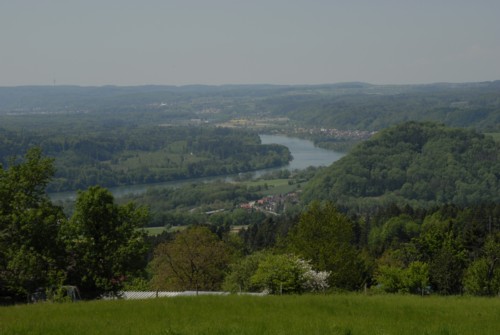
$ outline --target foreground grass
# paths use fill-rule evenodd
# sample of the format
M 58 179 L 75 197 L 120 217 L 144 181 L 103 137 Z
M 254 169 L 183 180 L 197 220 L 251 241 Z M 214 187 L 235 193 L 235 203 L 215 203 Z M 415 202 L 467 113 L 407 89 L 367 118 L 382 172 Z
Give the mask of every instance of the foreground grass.
M 46 304 L 0 307 L 0 334 L 159 334 L 352 334 L 500 334 L 500 299 L 493 298 L 391 296 L 336 295 L 323 296 L 274 296 L 260 297 L 238 296 L 214 296 L 182 297 L 136 301 L 99 301 L 68 304 Z

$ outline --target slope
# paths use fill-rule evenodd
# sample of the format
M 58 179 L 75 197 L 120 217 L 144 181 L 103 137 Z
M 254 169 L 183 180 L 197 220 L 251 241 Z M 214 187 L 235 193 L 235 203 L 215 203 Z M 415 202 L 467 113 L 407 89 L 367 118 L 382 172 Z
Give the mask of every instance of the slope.
M 304 191 L 304 200 L 309 201 L 314 199 L 335 201 L 339 206 L 361 210 L 373 209 L 378 206 L 393 203 L 401 205 L 423 206 L 427 207 L 447 203 L 462 205 L 500 201 L 500 145 L 491 138 L 474 131 L 447 127 L 443 125 L 432 123 L 407 122 L 381 131 L 371 139 L 358 145 L 353 151 L 323 171 L 310 182 Z

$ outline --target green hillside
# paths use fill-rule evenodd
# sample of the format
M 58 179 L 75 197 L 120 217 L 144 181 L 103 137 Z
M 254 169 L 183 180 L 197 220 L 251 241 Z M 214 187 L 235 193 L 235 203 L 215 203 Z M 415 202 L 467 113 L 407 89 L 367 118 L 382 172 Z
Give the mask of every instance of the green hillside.
M 473 131 L 448 127 L 432 123 L 408 122 L 382 131 L 372 138 L 356 147 L 352 152 L 335 163 L 313 179 L 305 189 L 304 198 L 309 201 L 314 199 L 329 200 L 347 208 L 368 209 L 391 203 L 416 206 L 431 206 L 449 203 L 464 205 L 500 201 L 500 145 L 491 138 Z

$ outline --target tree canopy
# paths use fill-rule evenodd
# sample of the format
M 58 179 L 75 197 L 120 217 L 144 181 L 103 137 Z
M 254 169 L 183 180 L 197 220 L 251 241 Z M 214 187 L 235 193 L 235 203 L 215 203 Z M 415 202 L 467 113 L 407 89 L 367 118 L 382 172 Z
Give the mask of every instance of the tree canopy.
M 64 225 L 61 233 L 68 255 L 68 282 L 73 283 L 78 283 L 80 289 L 90 297 L 94 297 L 104 294 L 116 294 L 123 286 L 128 277 L 132 276 L 145 267 L 145 256 L 148 249 L 144 239 L 144 233 L 139 229 L 147 224 L 147 211 L 143 208 L 136 208 L 133 204 L 123 205 L 115 205 L 113 195 L 107 190 L 98 186 L 94 186 L 83 192 L 79 192 L 76 202 L 75 211 L 70 220 Z
M 407 122 L 403 124 L 383 130 L 371 139 L 358 145 L 355 149 L 311 180 L 304 192 L 304 199 L 309 200 L 317 199 L 334 201 L 338 206 L 359 210 L 368 209 L 393 203 L 401 205 L 409 204 L 415 207 L 426 207 L 449 203 L 464 205 L 500 201 L 500 144 L 490 138 L 471 130 L 455 129 L 432 123 Z
M 123 287 L 124 281 L 145 267 L 147 247 L 141 227 L 147 222 L 147 210 L 130 205 L 116 205 L 110 192 L 100 187 L 92 187 L 87 191 L 80 193 L 76 202 L 76 211 L 69 221 L 60 208 L 52 204 L 45 191 L 54 171 L 53 159 L 43 157 L 40 148 L 33 148 L 28 151 L 23 159 L 12 159 L 6 169 L 0 169 L 0 296 L 8 296 L 25 301 L 27 296 L 39 290 L 45 291 L 55 289 L 64 284 L 77 285 L 85 297 L 96 297 L 102 294 L 114 294 Z
M 43 157 L 40 148 L 33 148 L 26 153 L 24 159 L 20 160 L 12 159 L 7 169 L 0 168 L 0 293 L 4 290 L 15 295 L 26 295 L 40 286 L 45 286 L 64 279 L 64 273 L 60 268 L 63 248 L 57 239 L 60 227 L 65 219 L 61 209 L 53 205 L 45 194 L 45 187 L 50 180 L 53 170 L 53 159 Z
M 200 226 L 194 226 L 178 233 L 173 241 L 169 241 L 159 245 L 155 250 L 153 262 L 152 266 L 153 270 L 153 285 L 155 289 L 172 290 L 190 290 L 194 291 L 207 290 L 216 290 L 220 288 L 224 279 L 225 271 L 229 265 L 230 255 L 228 247 L 213 233 L 208 228 Z
M 331 287 L 350 289 L 359 288 L 363 280 L 360 274 L 362 273 L 361 268 L 362 264 L 353 245 L 354 236 L 352 223 L 345 215 L 341 213 L 330 203 L 322 205 L 318 202 L 314 202 L 307 210 L 303 212 L 297 225 L 293 227 L 289 234 L 288 239 L 290 249 L 304 259 L 310 260 L 312 265 L 319 270 L 331 272 L 329 280 Z

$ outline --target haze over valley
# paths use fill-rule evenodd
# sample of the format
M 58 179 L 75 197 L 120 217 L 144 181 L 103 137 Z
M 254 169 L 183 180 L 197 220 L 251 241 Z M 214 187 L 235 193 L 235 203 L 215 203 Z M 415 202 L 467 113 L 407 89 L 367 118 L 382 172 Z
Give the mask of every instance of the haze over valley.
M 189 1 L 123 0 L 72 2 L 30 0 L 0 3 L 0 324 L 0 334 L 38 333 L 175 334 L 227 333 L 256 334 L 307 333 L 330 334 L 494 334 L 499 333 L 500 243 L 500 3 L 488 0 L 423 2 L 365 1 Z

